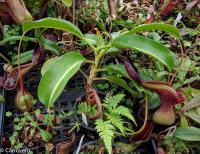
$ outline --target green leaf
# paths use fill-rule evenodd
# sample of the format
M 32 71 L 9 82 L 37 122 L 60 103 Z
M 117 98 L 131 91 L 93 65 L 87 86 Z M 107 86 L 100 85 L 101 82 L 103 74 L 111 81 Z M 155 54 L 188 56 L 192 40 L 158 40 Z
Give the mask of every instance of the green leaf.
M 200 105 L 200 96 L 197 96 L 195 97 L 184 106 L 181 110 L 184 112 L 189 110 L 193 108 L 199 107 Z
M 43 37 L 40 38 L 40 44 L 41 42 L 44 46 L 44 48 L 56 54 L 59 54 L 61 50 L 60 49 L 58 45 L 57 47 L 57 44 L 50 40 L 46 39 Z
M 6 113 L 6 117 L 11 117 L 13 115 L 12 112 L 8 111 Z
M 193 76 L 193 77 L 186 79 L 185 79 L 183 84 L 186 85 L 184 84 L 189 84 L 195 81 L 200 80 L 200 76 Z
M 40 134 L 42 138 L 45 142 L 50 142 L 48 141 L 52 140 L 52 135 L 47 131 L 42 129 L 38 129 L 40 130 Z
M 194 97 L 199 96 L 200 94 L 200 89 L 199 89 L 188 87 L 188 88 L 192 90 L 191 96 L 192 95 Z
M 195 127 L 179 127 L 179 129 L 178 127 L 174 133 L 174 136 L 180 139 L 188 141 L 200 141 L 200 129 Z
M 89 104 L 86 102 L 82 102 L 78 104 L 77 113 L 80 114 L 83 112 L 84 113 L 87 115 L 94 115 L 95 114 L 97 110 L 96 111 L 96 106 L 93 106 Z
M 72 5 L 73 0 L 61 0 L 63 4 L 67 7 L 71 7 Z
M 183 62 L 181 68 L 181 69 L 178 73 L 178 75 L 177 75 L 180 81 L 180 82 L 184 82 L 187 74 L 190 68 L 191 64 L 191 60 L 189 58 L 185 58 L 184 60 L 183 58 Z
M 166 65 L 169 70 L 173 70 L 172 69 L 174 65 L 174 60 L 172 54 L 172 52 L 167 48 L 161 44 L 143 36 L 135 35 L 122 35 L 113 40 L 112 45 L 112 46 L 120 48 L 128 48 L 135 49 L 151 56 L 163 63 L 165 65 Z
M 98 36 L 94 34 L 84 34 L 85 37 L 91 44 L 96 45 L 97 45 L 97 44 L 99 40 Z
M 189 127 L 189 126 L 186 116 L 182 115 L 180 115 L 180 127 Z
M 114 110 L 111 112 L 113 113 L 124 116 L 125 117 L 126 117 L 131 120 L 135 123 L 136 126 L 137 124 L 134 117 L 132 115 L 129 109 L 123 106 L 120 106 L 118 107 Z
M 122 75 L 127 78 L 130 79 L 131 79 L 128 74 L 126 70 L 124 65 L 120 64 L 115 64 L 117 65 L 111 64 L 113 65 L 109 65 L 102 68 L 101 71 L 111 72 Z
M 105 146 L 109 154 L 113 153 L 112 152 L 112 140 L 114 136 L 114 131 L 115 129 L 113 125 L 111 125 L 109 121 L 104 122 L 103 120 L 99 119 L 97 119 L 95 123 L 96 125 L 97 132 L 98 132 L 100 137 L 103 139 L 104 143 Z
M 179 30 L 174 26 L 167 24 L 157 23 L 154 23 L 150 24 L 145 24 L 138 26 L 134 28 L 125 34 L 132 34 L 140 32 L 144 32 L 148 31 L 157 30 L 164 31 L 172 35 L 177 38 L 181 37 L 180 36 Z
M 33 54 L 34 50 L 33 49 L 26 52 L 20 54 L 20 63 L 23 64 L 28 62 L 31 61 Z M 14 65 L 18 64 L 18 55 L 16 55 L 12 57 L 12 65 Z
M 113 96 L 110 95 L 106 96 L 105 100 L 104 98 L 104 106 L 110 111 L 115 110 L 117 106 L 122 100 L 125 96 L 124 94 L 117 94 Z
M 8 42 L 20 40 L 22 37 L 23 36 L 10 36 L 12 37 L 8 37 L 4 39 L 1 41 L 0 42 L 0 46 L 3 45 Z M 24 36 L 23 39 L 23 41 L 27 41 L 36 42 L 36 38 L 33 38 Z
M 182 114 L 187 117 L 188 117 L 194 121 L 195 122 L 199 124 L 200 124 L 200 107 L 197 107 L 197 108 L 189 110 L 189 111 Z
M 151 109 L 153 109 L 157 108 L 160 104 L 160 99 L 157 93 L 154 92 L 151 96 L 149 100 L 149 105 Z
M 65 86 L 71 77 L 79 70 L 81 65 L 85 59 L 84 58 L 81 54 L 73 52 L 68 52 L 70 53 L 67 53 L 58 58 L 57 59 L 46 72 L 42 77 L 38 87 L 38 96 L 40 100 L 44 105 L 48 107 L 52 107 L 57 98 L 58 98 L 64 89 Z
M 53 64 L 57 59 L 59 57 L 55 57 L 48 59 L 43 65 L 41 69 L 41 75 L 43 76 L 46 72 Z
M 61 30 L 69 32 L 82 39 L 84 38 L 84 37 L 79 28 L 72 23 L 68 21 L 62 19 L 54 18 L 46 18 L 36 21 L 25 21 L 22 26 L 23 32 L 26 32 L 32 29 L 41 28 L 52 28 Z
M 119 129 L 121 133 L 125 136 L 125 132 L 123 124 L 123 120 L 119 115 L 115 114 L 106 114 L 106 115 L 109 120 L 115 127 Z
M 124 20 L 121 18 L 117 18 L 117 19 L 112 21 L 112 24 L 118 26 L 122 26 L 124 28 L 130 29 L 134 27 L 135 26 L 133 21 L 129 19 L 128 20 Z
M 120 86 L 126 90 L 134 97 L 137 95 L 128 85 L 127 82 L 119 77 L 115 76 L 109 76 L 105 77 L 99 78 L 99 80 L 106 80 L 114 83 Z
M 43 44 L 45 49 L 52 51 L 52 52 L 57 54 L 60 53 L 60 48 L 56 45 L 57 44 L 49 40 L 44 38 L 43 36 L 40 40 L 40 44 L 41 43 Z M 22 37 L 23 36 L 13 36 L 11 37 L 5 38 L 4 40 L 0 41 L 0 46 L 3 45 L 8 42 L 15 41 L 19 41 Z M 23 41 L 28 41 L 35 42 L 38 40 L 35 38 L 33 38 L 25 36 L 23 38 Z
M 116 143 L 116 144 L 118 147 L 126 152 L 130 153 L 134 153 L 132 152 L 135 151 L 141 143 L 134 142 L 132 143 L 117 142 Z

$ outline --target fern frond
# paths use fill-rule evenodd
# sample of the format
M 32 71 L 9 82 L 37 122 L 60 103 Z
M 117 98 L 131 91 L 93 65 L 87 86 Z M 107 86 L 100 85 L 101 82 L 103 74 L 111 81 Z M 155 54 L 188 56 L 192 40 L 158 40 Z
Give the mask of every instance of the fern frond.
M 125 130 L 123 124 L 123 120 L 120 115 L 119 115 L 112 113 L 110 114 L 106 114 L 106 115 L 108 119 L 115 127 L 119 129 L 121 133 L 125 136 Z
M 104 101 L 104 106 L 109 110 L 111 110 L 116 109 L 117 105 L 121 102 L 125 95 L 123 94 L 118 94 L 114 96 L 107 96 Z
M 84 113 L 87 115 L 94 115 L 92 114 L 96 113 L 96 106 L 92 106 L 86 102 L 81 102 L 80 104 L 79 102 L 77 109 L 77 113 L 80 114 L 83 112 Z
M 131 113 L 129 109 L 123 106 L 121 106 L 117 107 L 114 111 L 113 109 L 111 112 L 116 114 L 119 115 L 126 117 L 131 120 L 136 124 L 134 125 L 137 125 L 135 119 Z
M 115 128 L 114 127 L 109 121 L 105 121 L 105 122 L 101 119 L 97 119 L 95 123 L 96 125 L 97 133 L 98 131 L 99 135 L 103 140 L 105 146 L 109 154 L 113 153 L 112 152 L 112 140 L 114 136 L 114 132 Z

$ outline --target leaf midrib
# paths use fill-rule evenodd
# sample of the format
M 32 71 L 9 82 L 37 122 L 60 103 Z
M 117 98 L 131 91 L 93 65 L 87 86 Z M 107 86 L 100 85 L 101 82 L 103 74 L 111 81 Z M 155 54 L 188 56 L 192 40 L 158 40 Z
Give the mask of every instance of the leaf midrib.
M 54 87 L 51 96 L 50 94 L 49 105 L 51 105 L 53 99 L 53 95 L 54 97 L 55 92 L 59 86 L 62 81 L 71 70 L 76 66 L 80 64 L 80 61 L 75 62 L 77 63 L 73 63 L 75 64 L 71 66 L 71 68 L 66 71 L 59 79 L 55 87 L 55 89 Z

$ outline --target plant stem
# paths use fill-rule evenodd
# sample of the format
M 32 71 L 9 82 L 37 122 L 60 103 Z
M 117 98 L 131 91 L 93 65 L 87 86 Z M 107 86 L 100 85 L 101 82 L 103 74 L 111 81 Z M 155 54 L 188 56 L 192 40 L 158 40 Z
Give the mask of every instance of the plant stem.
M 45 130 L 49 131 L 50 125 L 52 124 L 51 113 L 50 107 L 49 105 L 47 110 L 48 116 L 48 120 L 47 129 Z
M 85 63 L 87 63 L 91 64 L 96 65 L 96 62 L 94 61 L 89 60 L 85 60 Z
M 88 76 L 80 69 L 79 72 L 87 79 L 85 80 L 89 80 Z
M 11 62 L 1 53 L 0 52 L 0 57 L 2 57 L 7 63 L 11 64 Z
M 112 46 L 110 44 L 97 48 L 96 52 L 97 51 L 98 52 L 102 50 L 110 48 Z
M 96 71 L 98 68 L 103 56 L 104 56 L 106 52 L 111 46 L 110 44 L 107 45 L 102 47 L 96 48 L 89 42 L 85 39 L 85 40 L 88 44 L 93 50 L 95 58 L 94 62 L 89 60 L 87 60 L 85 61 L 92 64 L 89 77 L 87 82 L 90 83 L 91 83 L 93 78 L 95 78 L 96 75 Z
M 20 64 L 20 55 L 21 47 L 23 39 L 24 35 L 25 37 L 26 32 L 25 31 L 22 35 L 22 36 L 19 43 L 18 50 L 18 72 L 19 76 L 20 88 L 22 92 L 23 94 L 24 92 L 23 79 L 22 78 Z
M 144 122 L 142 126 L 138 131 L 131 133 L 128 134 L 132 136 L 138 134 L 142 132 L 146 125 L 147 120 L 148 116 L 148 101 L 146 93 L 145 96 L 145 113 Z
M 95 56 L 97 56 L 97 50 L 87 39 L 83 37 L 82 40 L 86 42 L 90 47 L 91 49 L 92 47 L 92 51 L 93 51 Z
M 105 68 L 99 68 L 95 70 L 97 73 L 100 72 L 105 72 L 109 71 Z
M 103 57 L 107 51 L 107 49 L 111 46 L 107 46 L 105 47 L 104 45 L 104 50 L 103 48 L 99 54 L 95 56 L 95 64 L 91 66 L 90 74 L 89 79 L 89 83 L 91 83 L 96 76 L 97 71 L 100 63 Z
M 107 51 L 108 50 L 105 50 L 109 48 L 104 48 L 106 49 L 101 50 L 97 58 L 98 60 L 99 61 L 100 61 Z

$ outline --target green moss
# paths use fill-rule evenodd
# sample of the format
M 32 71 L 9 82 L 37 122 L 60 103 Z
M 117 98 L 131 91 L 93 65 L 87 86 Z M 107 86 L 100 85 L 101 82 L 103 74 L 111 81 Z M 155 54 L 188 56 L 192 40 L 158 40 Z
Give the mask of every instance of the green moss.
M 166 146 L 168 153 L 172 154 L 176 154 L 178 152 L 184 153 L 188 153 L 189 151 L 188 146 L 187 148 L 187 144 L 186 142 L 174 137 L 170 136 L 165 136 L 165 138 L 163 144 Z
M 175 137 L 171 136 L 165 136 L 163 143 L 163 144 L 166 148 L 166 150 L 168 153 L 169 154 L 174 154 L 179 153 L 186 154 L 190 153 L 193 154 L 191 153 L 197 154 L 195 153 L 200 153 L 200 146 L 199 142 L 194 142 L 184 141 Z

